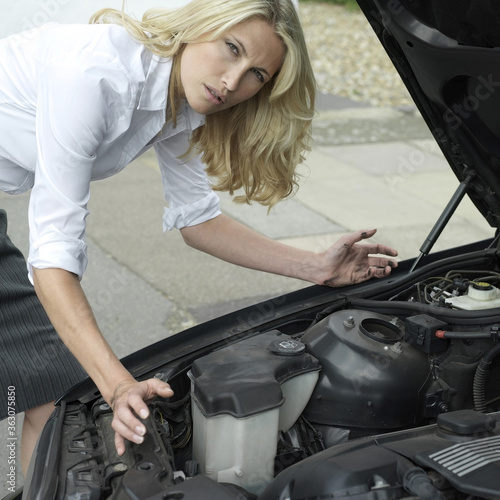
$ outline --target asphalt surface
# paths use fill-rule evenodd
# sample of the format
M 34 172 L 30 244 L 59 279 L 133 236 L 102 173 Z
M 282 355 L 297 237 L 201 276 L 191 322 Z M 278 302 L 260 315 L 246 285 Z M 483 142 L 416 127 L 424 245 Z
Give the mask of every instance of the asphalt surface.
M 267 209 L 257 206 L 237 206 L 226 196 L 221 196 L 223 211 L 270 238 L 315 251 L 322 251 L 344 234 L 363 228 L 377 227 L 379 231 L 373 239 L 399 249 L 401 259 L 416 257 L 420 246 L 458 185 L 420 116 L 414 109 L 401 110 L 371 107 L 333 96 L 321 96 L 314 126 L 314 146 L 301 170 L 303 177 L 300 190 L 294 198 L 280 204 L 267 216 Z M 161 219 L 164 205 L 159 171 L 154 156 L 148 153 L 133 163 L 119 175 L 93 184 L 88 227 L 89 267 L 82 283 L 104 334 L 119 358 L 193 325 L 253 303 L 303 287 L 309 283 L 240 268 L 188 248 L 177 230 L 163 235 Z M 492 236 L 492 232 L 473 205 L 465 199 L 433 250 L 437 250 Z M 8 211 L 10 236 L 26 254 L 28 244 L 27 217 L 28 194 L 14 197 L 0 193 L 0 206 Z M 0 496 L 7 494 L 8 451 L 6 421 L 0 423 Z M 34 23 L 46 11 L 51 0 L 41 0 L 33 13 L 20 15 L 12 26 L 0 25 L 0 29 L 18 31 L 27 20 Z M 86 2 L 78 16 L 94 11 L 97 2 Z M 16 478 L 18 485 L 23 483 L 17 446 Z M 66 12 L 66 1 L 52 0 L 59 9 L 57 18 Z M 9 0 L 14 13 L 26 2 Z M 15 423 L 19 439 L 22 420 L 20 415 Z

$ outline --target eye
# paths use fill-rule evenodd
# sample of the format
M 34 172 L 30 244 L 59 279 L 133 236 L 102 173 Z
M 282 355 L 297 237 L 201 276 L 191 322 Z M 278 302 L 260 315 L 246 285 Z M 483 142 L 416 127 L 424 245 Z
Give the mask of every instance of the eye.
M 238 49 L 236 45 L 230 42 L 226 42 L 226 44 L 228 48 L 233 54 L 238 55 Z
M 265 79 L 262 73 L 256 69 L 253 69 L 252 71 L 253 73 L 260 82 L 263 83 L 265 82 Z

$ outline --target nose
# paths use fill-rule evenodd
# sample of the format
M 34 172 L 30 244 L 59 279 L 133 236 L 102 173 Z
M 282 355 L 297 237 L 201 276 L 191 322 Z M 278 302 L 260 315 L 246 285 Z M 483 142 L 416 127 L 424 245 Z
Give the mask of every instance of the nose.
M 242 69 L 235 67 L 227 70 L 224 75 L 222 81 L 223 84 L 227 90 L 233 92 L 237 90 L 241 83 L 244 73 Z

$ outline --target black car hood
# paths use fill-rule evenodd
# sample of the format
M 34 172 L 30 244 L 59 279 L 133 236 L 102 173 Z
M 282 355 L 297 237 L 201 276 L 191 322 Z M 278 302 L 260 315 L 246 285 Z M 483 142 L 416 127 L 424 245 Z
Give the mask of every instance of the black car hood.
M 500 228 L 500 4 L 494 0 L 475 2 L 467 0 L 358 0 L 360 7 L 389 55 L 452 169 L 473 202 L 492 227 Z

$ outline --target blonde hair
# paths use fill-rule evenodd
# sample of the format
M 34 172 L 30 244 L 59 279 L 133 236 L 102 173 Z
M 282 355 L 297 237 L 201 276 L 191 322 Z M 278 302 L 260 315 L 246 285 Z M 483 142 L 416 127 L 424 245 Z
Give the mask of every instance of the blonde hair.
M 173 58 L 173 71 L 169 87 L 170 105 L 174 121 L 179 82 L 179 60 L 186 43 L 216 40 L 237 24 L 254 19 L 261 19 L 269 23 L 283 42 L 285 49 L 284 61 L 279 71 L 255 96 L 233 107 L 207 116 L 205 125 L 195 130 L 191 140 L 191 152 L 201 153 L 208 175 L 213 178 L 214 189 L 231 193 L 243 187 L 244 195 L 234 198 L 239 202 L 256 201 L 269 207 L 293 193 L 297 187 L 296 166 L 304 160 L 303 153 L 310 149 L 311 127 L 314 111 L 316 84 L 297 10 L 291 0 L 193 0 L 185 6 L 175 10 L 153 9 L 146 11 L 140 22 L 122 12 L 112 9 L 100 10 L 91 19 L 92 23 L 121 23 L 133 37 L 159 56 Z

